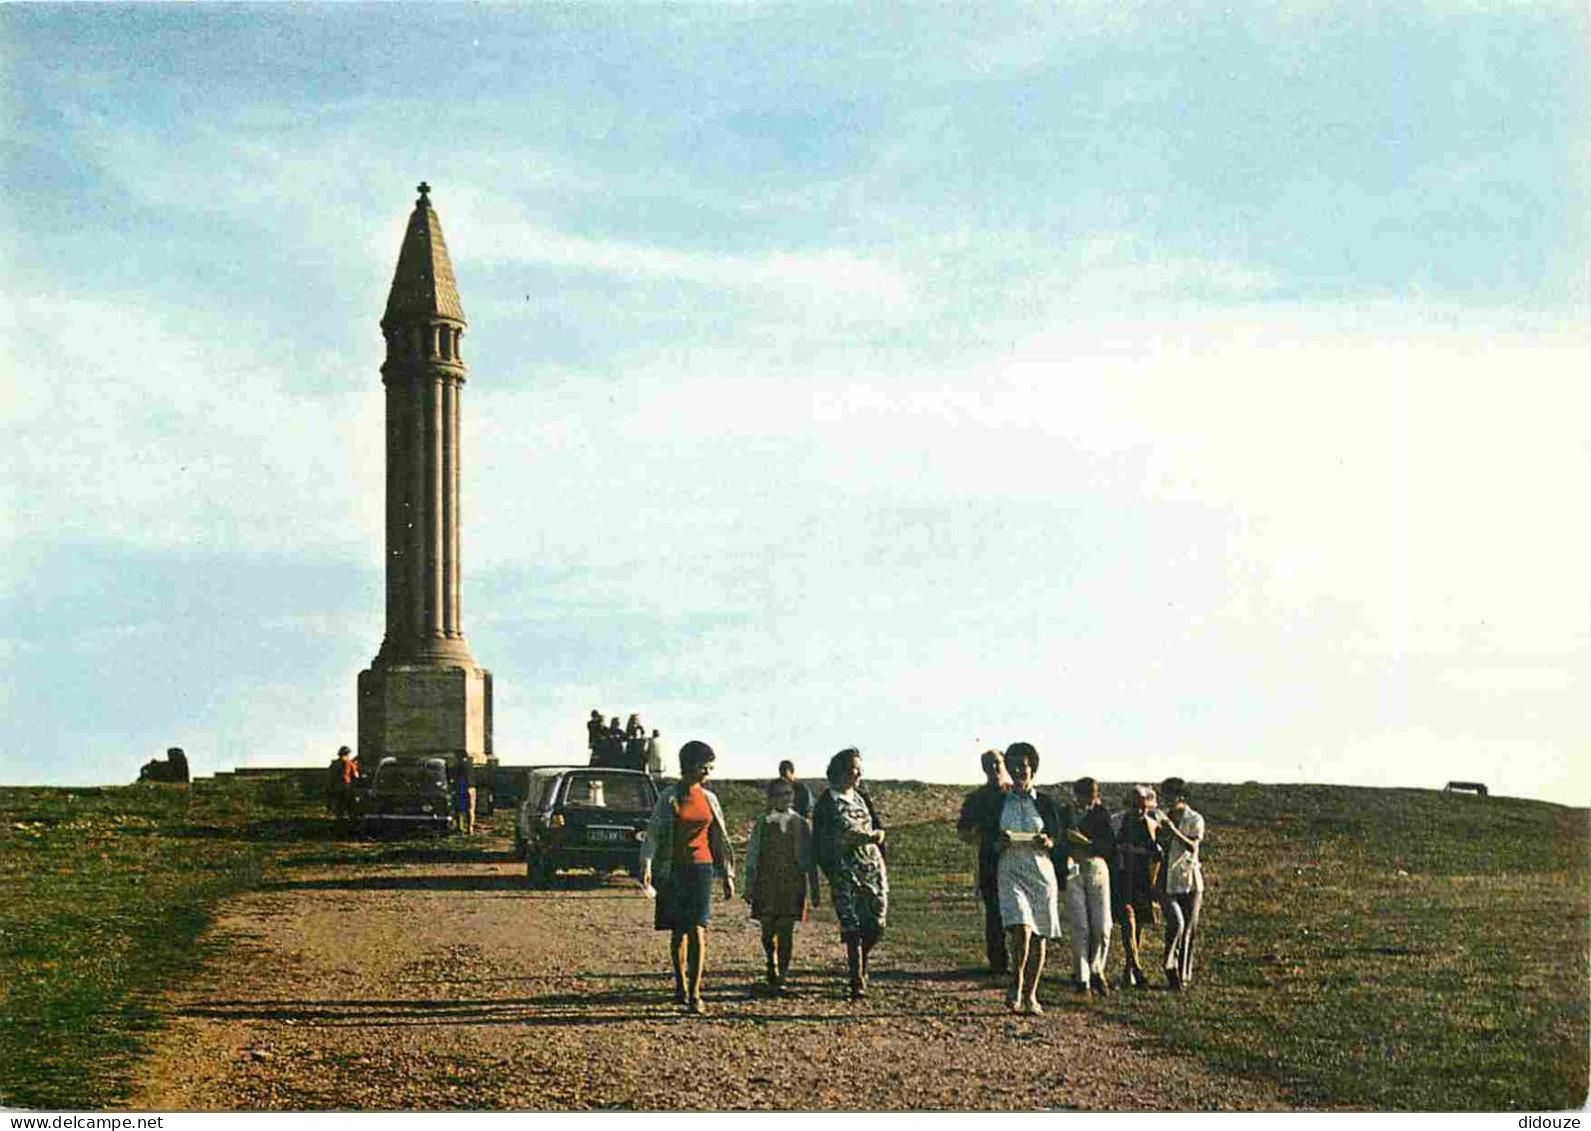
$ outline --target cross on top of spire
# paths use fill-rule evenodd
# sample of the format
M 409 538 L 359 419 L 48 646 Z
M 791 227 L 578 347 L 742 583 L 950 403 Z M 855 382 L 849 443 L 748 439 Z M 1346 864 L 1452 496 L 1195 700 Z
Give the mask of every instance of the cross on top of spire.
M 428 203 L 428 195 L 431 190 L 431 186 L 423 180 L 417 187 L 420 197 L 420 203 Z

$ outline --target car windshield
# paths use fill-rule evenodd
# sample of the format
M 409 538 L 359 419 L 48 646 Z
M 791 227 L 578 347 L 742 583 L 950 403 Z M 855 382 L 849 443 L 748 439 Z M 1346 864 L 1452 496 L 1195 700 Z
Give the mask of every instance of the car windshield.
M 378 769 L 377 780 L 378 787 L 388 787 L 400 789 L 439 788 L 446 790 L 446 782 L 442 771 L 436 768 L 424 765 L 395 763 L 382 766 Z
M 652 807 L 651 793 L 647 779 L 625 775 L 578 774 L 570 779 L 564 799 L 566 805 L 629 811 L 647 811 Z

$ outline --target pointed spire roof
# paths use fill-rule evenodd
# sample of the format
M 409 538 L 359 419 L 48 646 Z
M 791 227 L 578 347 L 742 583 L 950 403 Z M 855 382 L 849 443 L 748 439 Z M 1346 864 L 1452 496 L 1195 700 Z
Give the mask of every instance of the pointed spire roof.
M 430 186 L 423 182 L 418 187 L 419 196 L 408 222 L 383 319 L 383 325 L 437 317 L 465 321 L 449 256 L 439 220 L 429 201 Z

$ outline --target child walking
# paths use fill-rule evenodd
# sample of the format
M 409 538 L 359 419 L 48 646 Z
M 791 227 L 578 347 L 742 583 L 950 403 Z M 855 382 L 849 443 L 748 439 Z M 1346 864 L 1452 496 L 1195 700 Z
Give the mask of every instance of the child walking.
M 818 882 L 813 855 L 810 823 L 793 809 L 795 793 L 793 783 L 782 778 L 773 780 L 768 789 L 770 810 L 754 824 L 749 840 L 745 873 L 745 897 L 751 907 L 751 916 L 760 923 L 767 963 L 766 982 L 771 991 L 782 996 L 791 993 L 786 983 L 791 962 L 795 922 L 806 918 L 808 897 L 817 898 Z

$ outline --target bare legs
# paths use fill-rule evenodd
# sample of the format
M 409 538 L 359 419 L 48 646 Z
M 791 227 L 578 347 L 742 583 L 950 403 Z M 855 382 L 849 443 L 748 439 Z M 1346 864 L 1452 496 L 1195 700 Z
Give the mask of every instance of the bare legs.
M 701 984 L 705 961 L 706 929 L 698 926 L 683 930 L 675 929 L 671 934 L 671 958 L 675 987 L 675 1002 L 687 1005 L 694 1014 L 704 1011 L 701 995 Z
M 1046 951 L 1046 939 L 1035 935 L 1026 926 L 1017 925 L 1007 929 L 1007 947 L 1012 973 L 1012 983 L 1006 999 L 1011 1010 L 1036 1015 L 1043 1011 L 1037 1000 L 1037 988 L 1044 966 Z

